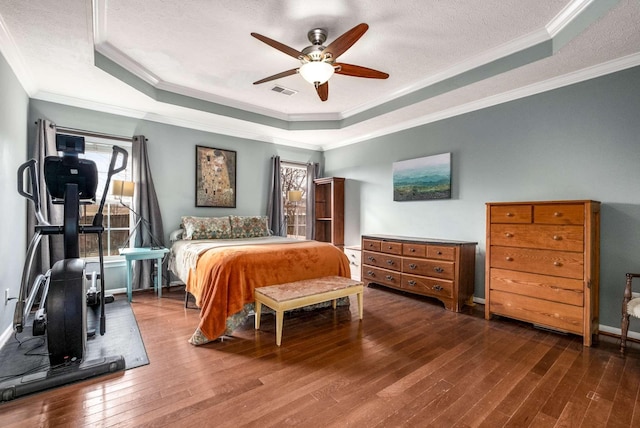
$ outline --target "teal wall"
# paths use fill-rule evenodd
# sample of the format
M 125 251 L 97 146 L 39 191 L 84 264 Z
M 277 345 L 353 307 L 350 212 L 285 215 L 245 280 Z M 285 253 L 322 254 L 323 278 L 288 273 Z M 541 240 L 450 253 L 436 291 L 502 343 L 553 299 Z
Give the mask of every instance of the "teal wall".
M 0 56 L 0 199 L 2 206 L 0 213 L 0 299 L 0 344 L 2 340 L 2 336 L 12 323 L 15 300 L 5 305 L 4 297 L 6 288 L 10 290 L 10 297 L 18 296 L 22 272 L 23 256 L 26 252 L 26 203 L 24 198 L 17 193 L 17 169 L 26 160 L 27 142 L 27 117 L 29 98 L 2 55 Z
M 265 213 L 270 157 L 277 154 L 285 160 L 304 162 L 324 160 L 326 174 L 346 177 L 346 244 L 358 244 L 363 233 L 383 233 L 478 241 L 475 296 L 484 298 L 485 203 L 491 201 L 591 199 L 602 201 L 601 325 L 619 329 L 620 309 L 625 272 L 640 271 L 640 96 L 640 68 L 630 69 L 589 81 L 322 153 L 231 137 L 143 120 L 96 112 L 28 98 L 3 60 L 0 64 L 0 88 L 2 92 L 0 126 L 2 142 L 3 182 L 15 183 L 15 170 L 26 158 L 26 142 L 33 137 L 35 119 L 47 118 L 61 126 L 127 136 L 143 133 L 149 140 L 149 155 L 167 236 L 185 214 L 209 216 L 230 214 L 249 215 Z M 391 172 L 393 161 L 452 152 L 453 196 L 448 201 L 392 202 Z M 196 145 L 236 150 L 238 154 L 237 209 L 196 208 L 194 202 L 194 162 Z M 3 212 L 2 230 L 5 236 L 1 249 L 4 254 L 24 254 L 25 204 L 11 184 L 0 196 L 11 209 Z M 7 268 L 6 255 L 3 260 L 2 279 L 13 286 L 18 279 L 23 259 Z M 4 312 L 0 332 L 8 327 Z M 631 330 L 640 331 L 640 325 L 634 320 Z
M 479 243 L 477 255 L 475 297 L 484 297 L 485 203 L 497 201 L 592 199 L 602 202 L 600 323 L 615 328 L 620 327 L 620 310 L 626 272 L 640 272 L 640 66 L 596 79 L 378 138 L 354 145 L 325 152 L 325 174 L 346 177 L 345 241 L 348 245 L 358 244 L 361 234 L 382 233 L 475 241 Z M 452 152 L 452 178 L 453 194 L 451 200 L 409 202 L 394 202 L 392 195 L 392 162 L 437 154 Z M 631 330 L 640 331 L 640 324 L 633 322 Z

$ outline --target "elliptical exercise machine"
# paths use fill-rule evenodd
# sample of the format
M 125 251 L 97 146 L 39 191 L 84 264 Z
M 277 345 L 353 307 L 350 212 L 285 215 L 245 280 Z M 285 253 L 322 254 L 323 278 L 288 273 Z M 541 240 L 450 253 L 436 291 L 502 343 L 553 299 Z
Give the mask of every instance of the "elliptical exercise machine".
M 91 225 L 80 225 L 80 204 L 95 203 L 98 180 L 98 174 L 95 162 L 79 158 L 77 154 L 84 153 L 84 137 L 56 134 L 56 148 L 63 156 L 46 156 L 44 163 L 44 173 L 47 190 L 54 204 L 64 204 L 64 225 L 51 225 L 42 214 L 38 187 L 39 177 L 36 159 L 31 159 L 18 168 L 18 192 L 34 203 L 37 224 L 28 249 L 22 276 L 20 292 L 15 309 L 13 326 L 16 333 L 21 333 L 38 297 L 40 303 L 34 316 L 32 331 L 34 336 L 46 334 L 50 366 L 49 370 L 26 376 L 0 385 L 0 401 L 7 401 L 20 396 L 103 374 L 119 371 L 126 367 L 123 356 L 108 356 L 85 362 L 85 355 L 87 336 L 95 335 L 95 331 L 87 332 L 87 305 L 100 307 L 100 336 L 106 333 L 105 302 L 114 300 L 112 296 L 105 296 L 104 268 L 102 234 L 104 230 L 102 214 L 111 177 L 127 167 L 128 152 L 114 145 L 103 194 L 99 207 Z M 32 267 L 41 239 L 44 235 L 63 235 L 64 259 L 58 261 L 44 274 L 38 274 L 30 288 L 29 283 Z M 86 261 L 79 257 L 79 234 L 98 234 L 99 272 L 86 272 Z M 27 171 L 32 191 L 26 190 L 24 179 Z M 100 278 L 100 291 L 95 285 Z M 120 165 L 116 167 L 119 157 Z

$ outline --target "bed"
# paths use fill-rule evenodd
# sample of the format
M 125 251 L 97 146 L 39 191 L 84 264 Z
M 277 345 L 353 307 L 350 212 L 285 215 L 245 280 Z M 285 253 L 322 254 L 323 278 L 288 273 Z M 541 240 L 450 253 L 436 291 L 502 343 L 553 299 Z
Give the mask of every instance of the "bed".
M 253 290 L 258 287 L 334 275 L 350 277 L 349 261 L 342 251 L 329 243 L 272 236 L 269 232 L 267 218 L 259 216 L 194 217 L 186 216 L 182 218 L 181 232 L 172 234 L 172 244 L 168 268 L 186 285 L 186 291 L 193 295 L 200 310 L 200 322 L 189 341 L 193 346 L 207 343 L 231 332 L 253 309 L 254 297 Z

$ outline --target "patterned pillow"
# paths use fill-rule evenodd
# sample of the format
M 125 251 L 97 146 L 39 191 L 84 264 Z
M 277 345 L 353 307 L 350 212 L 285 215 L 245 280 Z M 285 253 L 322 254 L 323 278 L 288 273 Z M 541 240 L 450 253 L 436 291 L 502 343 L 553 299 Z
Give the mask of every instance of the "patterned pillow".
M 231 232 L 232 238 L 246 238 L 268 236 L 270 235 L 268 224 L 268 217 L 264 216 L 229 216 L 231 227 Z
M 222 217 L 203 217 L 183 216 L 182 221 L 185 231 L 183 239 L 187 240 L 208 239 L 226 239 L 231 238 L 231 227 L 228 216 Z

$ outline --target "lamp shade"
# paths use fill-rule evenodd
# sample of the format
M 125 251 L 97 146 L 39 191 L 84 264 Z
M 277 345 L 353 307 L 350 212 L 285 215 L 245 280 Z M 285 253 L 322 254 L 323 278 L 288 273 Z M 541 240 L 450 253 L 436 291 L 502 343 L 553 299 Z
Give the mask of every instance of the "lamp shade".
M 122 197 L 132 197 L 134 193 L 134 182 L 129 181 L 117 180 L 113 180 L 111 194 L 115 196 Z
M 323 61 L 314 61 L 303 64 L 299 69 L 299 72 L 306 81 L 312 84 L 316 84 L 320 85 L 328 81 L 334 73 L 334 67 L 330 64 Z
M 301 201 L 302 193 L 301 191 L 297 190 L 292 190 L 287 192 L 287 197 L 290 202 L 297 202 Z

